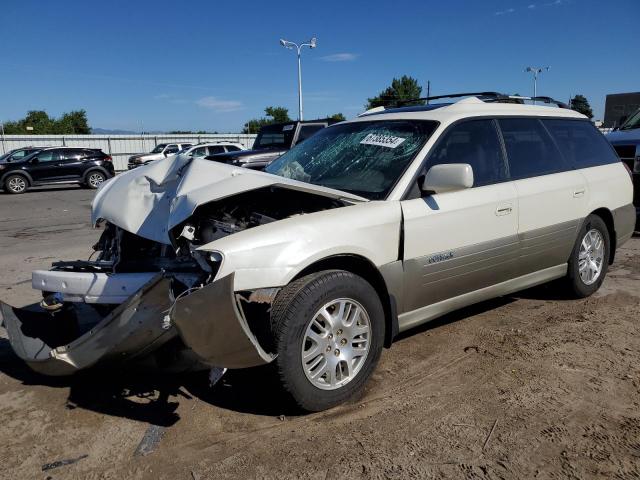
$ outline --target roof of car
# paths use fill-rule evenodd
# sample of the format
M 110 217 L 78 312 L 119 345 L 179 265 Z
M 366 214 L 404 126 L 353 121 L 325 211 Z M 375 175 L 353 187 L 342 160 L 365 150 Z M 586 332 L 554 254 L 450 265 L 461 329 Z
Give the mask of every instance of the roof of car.
M 376 108 L 363 113 L 352 121 L 362 121 L 392 119 L 402 119 L 433 120 L 447 123 L 460 119 L 470 117 L 495 116 L 546 116 L 587 119 L 587 117 L 573 110 L 545 105 L 532 105 L 512 103 L 485 102 L 476 97 L 470 96 L 454 103 L 434 104 L 386 109 Z
M 191 145 L 193 146 L 191 147 L 213 146 L 218 145 L 241 145 L 241 144 L 237 142 L 227 141 L 221 141 L 217 142 L 205 142 Z

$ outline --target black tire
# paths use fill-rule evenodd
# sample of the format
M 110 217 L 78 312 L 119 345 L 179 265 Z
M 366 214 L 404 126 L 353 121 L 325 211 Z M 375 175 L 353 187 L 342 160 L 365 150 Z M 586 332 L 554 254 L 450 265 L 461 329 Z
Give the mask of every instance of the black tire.
M 29 186 L 29 182 L 27 178 L 23 175 L 17 174 L 13 174 L 6 177 L 4 183 L 4 190 L 11 194 L 19 194 L 23 193 L 27 190 Z
M 349 272 L 338 270 L 330 270 L 309 275 L 296 280 L 280 291 L 273 304 L 271 314 L 271 324 L 277 357 L 274 363 L 284 390 L 297 406 L 308 411 L 322 411 L 333 407 L 361 393 L 366 382 L 375 368 L 380 357 L 384 341 L 385 324 L 383 307 L 375 289 L 361 277 Z M 322 307 L 336 299 L 353 299 L 365 310 L 369 320 L 369 350 L 361 365 L 348 382 L 332 390 L 325 390 L 314 385 L 304 372 L 302 359 L 303 341 L 308 327 L 316 314 Z
M 105 180 L 106 182 L 107 176 L 103 172 L 96 170 L 88 172 L 85 178 L 85 187 L 92 189 L 97 189 Z
M 600 216 L 592 214 L 587 217 L 580 230 L 570 257 L 568 264 L 568 270 L 567 275 L 564 280 L 565 285 L 569 293 L 576 298 L 584 298 L 589 296 L 599 289 L 605 278 L 609 264 L 610 254 L 610 237 L 608 229 L 605 223 Z M 600 234 L 604 244 L 604 252 L 601 269 L 595 281 L 589 284 L 584 281 L 580 273 L 579 257 L 582 243 L 588 232 L 595 230 Z

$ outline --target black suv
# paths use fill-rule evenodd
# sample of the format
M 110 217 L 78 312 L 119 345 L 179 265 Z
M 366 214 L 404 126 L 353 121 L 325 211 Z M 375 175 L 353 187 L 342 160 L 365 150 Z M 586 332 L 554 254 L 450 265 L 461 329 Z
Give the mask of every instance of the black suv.
M 0 183 L 6 192 L 14 194 L 24 193 L 30 186 L 49 184 L 75 183 L 84 185 L 89 188 L 96 188 L 107 179 L 114 176 L 114 169 L 111 157 L 98 149 L 59 147 L 48 147 L 37 150 L 21 158 L 15 159 L 11 157 L 0 160 Z

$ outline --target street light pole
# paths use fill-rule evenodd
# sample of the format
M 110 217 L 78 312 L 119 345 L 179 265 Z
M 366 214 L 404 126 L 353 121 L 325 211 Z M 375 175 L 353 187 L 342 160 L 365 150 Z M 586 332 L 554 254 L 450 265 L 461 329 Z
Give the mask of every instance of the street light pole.
M 525 69 L 525 72 L 528 72 L 533 73 L 534 85 L 534 89 L 533 102 L 535 106 L 536 101 L 535 99 L 537 96 L 537 81 L 538 75 L 544 71 L 548 71 L 550 67 L 546 66 L 547 67 L 538 67 L 530 66 Z
M 280 44 L 284 47 L 288 49 L 294 49 L 297 51 L 298 73 L 298 101 L 299 113 L 298 118 L 301 122 L 303 119 L 303 112 L 302 89 L 301 62 L 301 51 L 304 46 L 308 46 L 310 48 L 315 48 L 317 44 L 317 40 L 316 37 L 312 37 L 309 42 L 303 43 L 299 45 L 294 42 L 288 41 L 289 40 L 280 39 Z

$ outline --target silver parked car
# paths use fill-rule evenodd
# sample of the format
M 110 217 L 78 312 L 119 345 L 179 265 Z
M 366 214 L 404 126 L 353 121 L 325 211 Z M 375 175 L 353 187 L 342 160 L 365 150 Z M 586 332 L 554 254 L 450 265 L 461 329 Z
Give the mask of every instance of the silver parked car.
M 163 143 L 157 145 L 152 151 L 146 154 L 133 155 L 129 158 L 128 165 L 128 169 L 130 170 L 149 163 L 156 160 L 160 160 L 170 155 L 174 155 L 192 146 L 192 143 Z

